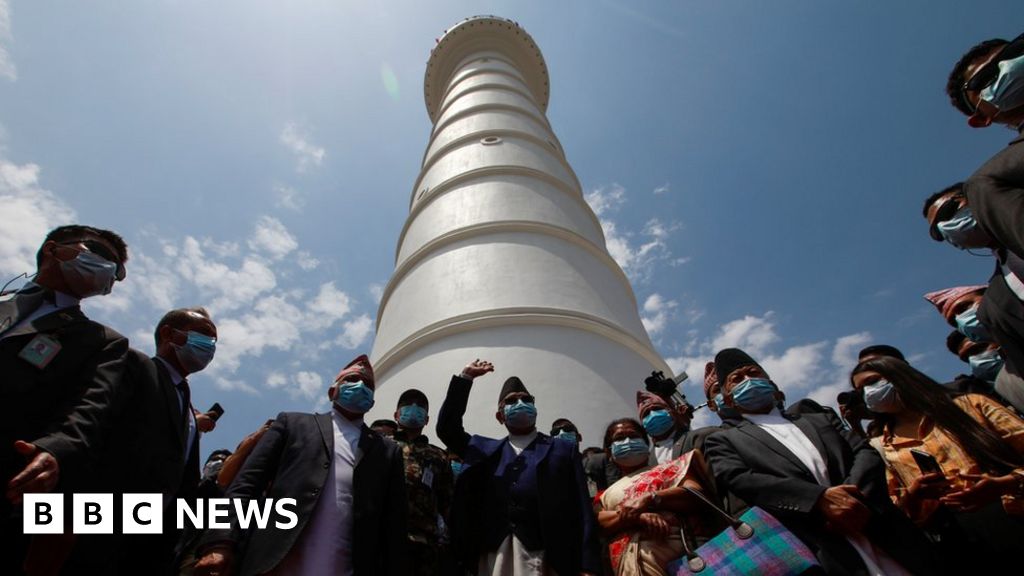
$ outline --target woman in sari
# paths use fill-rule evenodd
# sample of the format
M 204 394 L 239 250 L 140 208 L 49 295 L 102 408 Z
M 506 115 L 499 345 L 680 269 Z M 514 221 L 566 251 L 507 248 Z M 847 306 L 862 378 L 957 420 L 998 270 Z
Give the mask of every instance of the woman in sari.
M 692 451 L 662 465 L 651 466 L 649 442 L 641 424 L 631 417 L 612 421 L 606 431 L 603 448 L 624 476 L 599 495 L 596 505 L 599 524 L 606 539 L 610 541 L 609 551 L 616 576 L 665 576 L 668 563 L 684 555 L 680 527 L 686 532 L 690 545 L 695 546 L 713 534 L 702 519 L 707 512 L 685 488 L 695 489 L 713 498 L 713 483 L 699 451 Z

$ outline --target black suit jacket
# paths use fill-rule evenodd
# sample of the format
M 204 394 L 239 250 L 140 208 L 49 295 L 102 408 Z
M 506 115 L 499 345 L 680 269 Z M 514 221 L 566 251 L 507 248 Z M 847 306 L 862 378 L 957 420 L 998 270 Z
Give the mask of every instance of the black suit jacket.
M 970 207 L 979 225 L 1002 249 L 1024 260 L 1024 135 L 1017 138 L 990 159 L 965 181 L 964 190 Z M 979 311 L 979 318 L 989 329 L 995 341 L 1002 347 L 1007 370 L 1018 376 L 1024 376 L 1024 303 L 1009 289 L 997 264 Z M 1007 258 L 1004 252 L 1000 259 Z
M 131 348 L 127 356 L 125 376 L 116 396 L 113 418 L 105 433 L 108 440 L 99 464 L 99 476 L 108 492 L 160 493 L 173 497 L 189 497 L 193 495 L 200 479 L 199 452 L 200 434 L 197 429 L 186 463 L 187 422 L 179 404 L 178 392 L 164 363 Z
M 271 427 L 262 437 L 228 489 L 226 498 L 259 499 L 265 494 L 271 499 L 296 498 L 298 525 L 290 530 L 276 529 L 273 516 L 266 529 L 250 531 L 240 559 L 240 576 L 261 574 L 272 569 L 282 561 L 303 532 L 322 491 L 334 489 L 325 485 L 334 454 L 334 436 L 331 415 L 287 412 L 278 415 Z M 407 535 L 407 513 L 403 457 L 400 447 L 364 426 L 358 443 L 363 455 L 353 471 L 353 563 L 355 576 L 404 575 L 408 573 L 405 546 Z M 232 518 L 233 529 L 208 531 L 202 540 L 201 549 L 222 541 L 243 542 L 245 536 L 238 526 L 236 519 Z
M 823 518 L 815 508 L 826 487 L 819 485 L 811 473 L 796 456 L 772 436 L 751 422 L 743 420 L 734 427 L 718 431 L 706 438 L 707 457 L 712 466 L 718 483 L 750 504 L 761 507 L 777 518 L 815 552 L 820 562 L 830 574 L 858 574 L 854 567 L 861 564 L 854 550 L 844 538 L 827 530 Z M 873 512 L 865 531 L 869 539 L 915 574 L 933 574 L 930 548 L 923 535 L 891 502 L 887 493 L 882 459 L 863 438 L 844 430 L 837 417 L 830 413 L 790 414 L 793 422 L 813 443 L 827 464 L 830 485 L 855 484 L 865 496 L 865 503 Z
M 103 428 L 108 424 L 118 384 L 123 374 L 128 340 L 113 330 L 87 318 L 77 305 L 45 315 L 27 325 L 8 331 L 0 342 L 0 402 L 5 414 L 0 421 L 0 481 L 4 484 L 26 464 L 25 459 L 13 451 L 13 441 L 18 440 L 33 442 L 56 457 L 61 467 L 59 491 L 70 492 L 80 489 L 86 466 L 100 454 Z M 45 335 L 60 343 L 60 352 L 41 370 L 18 355 L 38 335 Z M 0 325 L 6 321 L 15 327 L 19 317 L 36 308 L 43 294 L 38 292 L 31 296 L 22 296 L 0 303 Z M 11 510 L 8 499 L 2 499 L 0 517 L 7 517 Z

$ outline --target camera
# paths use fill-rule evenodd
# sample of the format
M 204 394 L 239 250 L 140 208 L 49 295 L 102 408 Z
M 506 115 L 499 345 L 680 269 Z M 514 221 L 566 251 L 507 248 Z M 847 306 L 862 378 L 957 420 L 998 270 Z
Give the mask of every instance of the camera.
M 644 381 L 647 391 L 666 399 L 670 399 L 677 409 L 686 406 L 690 406 L 690 411 L 694 410 L 687 401 L 685 395 L 678 391 L 678 385 L 687 379 L 688 375 L 684 372 L 675 378 L 667 378 L 662 371 L 653 371 Z

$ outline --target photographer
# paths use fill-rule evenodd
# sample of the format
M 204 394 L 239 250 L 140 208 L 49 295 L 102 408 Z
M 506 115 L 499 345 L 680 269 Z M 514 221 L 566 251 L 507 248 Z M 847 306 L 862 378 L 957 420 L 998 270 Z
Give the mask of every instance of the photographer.
M 645 430 L 652 440 L 651 449 L 651 462 L 660 464 L 676 458 L 693 448 L 692 441 L 689 437 L 690 425 L 692 421 L 694 408 L 678 390 L 677 380 L 665 377 L 662 372 L 657 371 L 645 380 L 646 391 L 637 391 L 638 416 Z M 685 373 L 680 379 L 685 379 Z

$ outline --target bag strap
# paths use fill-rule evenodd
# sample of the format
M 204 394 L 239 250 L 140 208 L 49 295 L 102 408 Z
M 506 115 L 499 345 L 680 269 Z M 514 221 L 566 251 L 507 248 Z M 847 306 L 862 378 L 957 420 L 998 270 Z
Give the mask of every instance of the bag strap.
M 714 510 L 728 521 L 730 526 L 734 529 L 738 538 L 745 540 L 754 535 L 754 529 L 747 523 L 729 514 L 711 501 L 700 491 L 683 485 L 684 489 L 693 495 L 701 502 Z M 687 558 L 687 567 L 691 573 L 699 573 L 707 567 L 706 563 L 689 544 L 685 528 L 685 520 L 681 519 L 679 528 L 684 552 Z

